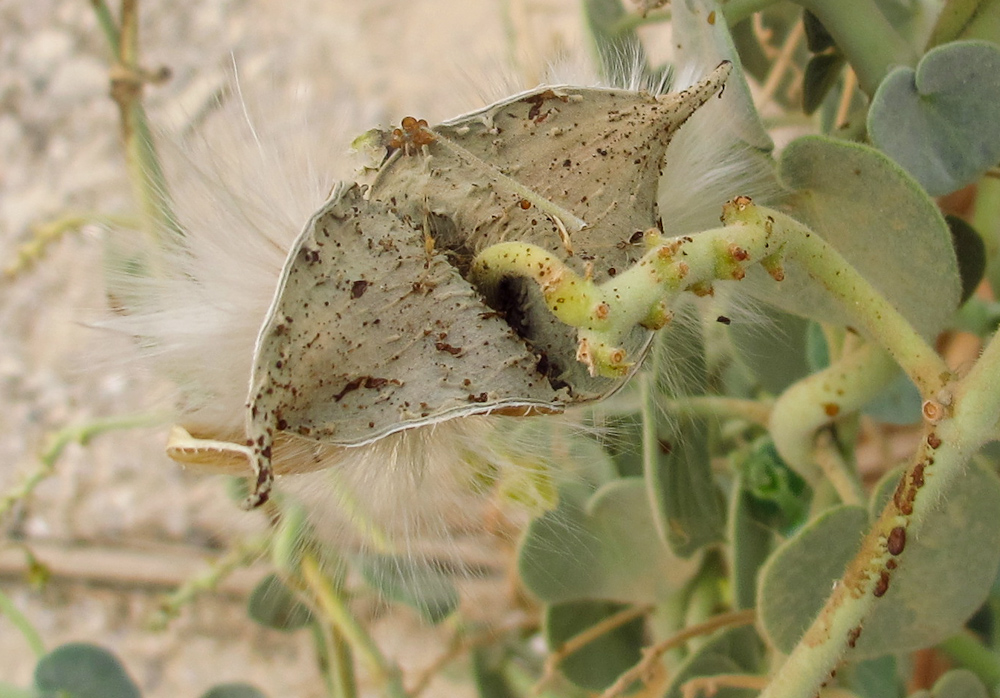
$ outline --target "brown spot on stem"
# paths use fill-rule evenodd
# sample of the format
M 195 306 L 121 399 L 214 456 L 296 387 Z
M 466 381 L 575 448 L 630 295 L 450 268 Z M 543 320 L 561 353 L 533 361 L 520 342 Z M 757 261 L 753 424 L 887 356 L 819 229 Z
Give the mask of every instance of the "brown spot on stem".
M 834 403 L 825 403 L 823 406 L 824 412 L 827 416 L 832 418 L 837 416 L 839 414 L 840 408 L 838 404 Z
M 889 587 L 890 577 L 889 572 L 885 570 L 882 570 L 873 590 L 873 595 L 878 598 L 882 597 L 887 592 Z
M 906 538 L 906 529 L 901 526 L 896 526 L 890 533 L 887 539 L 887 549 L 890 554 L 897 556 L 901 554 L 905 548 Z

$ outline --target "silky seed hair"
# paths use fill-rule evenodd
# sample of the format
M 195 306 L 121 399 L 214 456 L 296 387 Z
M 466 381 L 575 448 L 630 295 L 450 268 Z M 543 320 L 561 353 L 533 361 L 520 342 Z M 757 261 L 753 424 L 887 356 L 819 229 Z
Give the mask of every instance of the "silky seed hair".
M 177 420 L 198 435 L 243 442 L 248 381 L 258 332 L 271 303 L 288 248 L 336 181 L 355 178 L 344 151 L 356 133 L 346 126 L 352 120 L 325 107 L 320 117 L 260 114 L 247 99 L 251 90 L 234 79 L 227 99 L 213 116 L 211 135 L 196 134 L 164 148 L 172 197 L 185 237 L 180 245 L 162 250 L 162 275 L 138 278 L 119 270 L 112 275 L 112 292 L 124 302 L 121 313 L 103 325 L 136 337 L 139 363 L 177 385 L 173 400 Z M 309 462 L 319 470 L 279 478 L 278 493 L 304 503 L 313 535 L 356 551 L 407 556 L 470 571 L 463 542 L 510 547 L 509 532 L 499 522 L 506 515 L 523 526 L 523 512 L 533 516 L 552 506 L 559 477 L 577 477 L 566 457 L 573 439 L 591 438 L 583 410 L 568 415 L 521 419 L 491 415 L 465 417 L 402 431 L 368 445 L 350 448 L 326 446 L 291 438 L 284 457 L 288 463 Z M 666 234 L 673 235 L 715 226 L 724 200 L 749 190 L 766 200 L 773 192 L 747 148 L 725 129 L 727 96 L 707 103 L 678 133 L 668 151 L 659 206 Z M 635 59 L 624 73 L 624 87 L 659 93 L 668 90 L 665 77 L 651 83 Z M 599 78 L 581 78 L 583 61 L 563 62 L 551 74 L 551 84 L 565 84 L 571 62 L 579 84 L 601 86 Z M 492 534 L 482 537 L 484 519 L 494 521 Z M 546 420 L 543 428 L 524 428 L 525 421 Z M 506 506 L 520 503 L 520 514 Z

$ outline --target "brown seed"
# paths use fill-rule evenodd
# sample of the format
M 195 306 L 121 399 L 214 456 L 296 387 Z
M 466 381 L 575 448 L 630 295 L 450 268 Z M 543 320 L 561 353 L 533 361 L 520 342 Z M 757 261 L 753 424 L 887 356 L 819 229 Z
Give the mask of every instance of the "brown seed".
M 887 549 L 890 554 L 897 556 L 901 554 L 905 548 L 906 538 L 906 529 L 901 526 L 896 526 L 890 533 L 887 539 Z
M 880 574 L 880 576 L 873 590 L 873 595 L 878 598 L 882 597 L 888 590 L 890 578 L 888 571 L 884 570 Z

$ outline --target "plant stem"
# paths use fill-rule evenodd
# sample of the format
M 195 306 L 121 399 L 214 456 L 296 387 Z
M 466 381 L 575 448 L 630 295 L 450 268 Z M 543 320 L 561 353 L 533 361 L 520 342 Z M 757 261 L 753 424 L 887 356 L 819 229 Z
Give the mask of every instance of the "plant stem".
M 987 647 L 973 635 L 968 632 L 963 632 L 940 643 L 938 647 L 959 665 L 975 673 L 986 686 L 990 695 L 996 695 L 997 688 L 1000 684 L 1000 658 L 995 651 Z
M 834 421 L 837 417 L 854 412 L 874 397 L 897 375 L 895 364 L 885 351 L 874 345 L 868 344 L 842 357 L 825 369 L 804 378 L 785 390 L 775 404 L 771 414 L 769 429 L 777 450 L 785 462 L 814 486 L 820 474 L 814 452 L 816 431 Z M 834 471 L 825 473 L 844 502 L 863 499 L 861 487 L 856 474 Z
M 778 0 L 723 0 L 722 5 L 722 9 L 726 22 L 729 26 L 733 26 L 755 13 L 766 9 L 772 5 L 777 3 Z
M 125 148 L 126 160 L 134 195 L 143 213 L 144 227 L 151 238 L 160 242 L 184 236 L 173 212 L 166 181 L 142 101 L 142 91 L 145 83 L 165 80 L 170 73 L 164 70 L 154 73 L 145 72 L 139 64 L 138 15 L 138 0 L 122 0 L 120 22 L 117 26 L 105 0 L 90 0 L 93 9 L 115 59 L 115 63 L 111 69 L 111 95 L 119 109 L 122 140 Z
M 923 520 L 963 471 L 970 457 L 984 443 L 992 438 L 1000 416 L 1000 340 L 995 335 L 968 375 L 948 390 L 939 401 L 925 402 L 925 415 L 933 415 L 925 424 L 924 439 L 894 494 L 862 543 L 860 551 L 851 562 L 820 613 L 759 698 L 812 698 L 853 641 L 889 583 L 892 571 L 906 560 L 902 546 L 891 551 L 888 542 L 902 534 L 906 537 L 917 536 Z
M 51 475 L 58 459 L 69 444 L 78 443 L 85 445 L 93 438 L 105 432 L 157 425 L 163 421 L 163 416 L 155 414 L 142 414 L 144 415 L 119 416 L 98 420 L 65 428 L 55 433 L 52 437 L 48 448 L 41 454 L 39 467 L 24 480 L 20 485 L 0 496 L 0 517 L 6 514 L 15 503 L 25 498 L 46 478 Z
M 699 295 L 711 294 L 713 280 L 742 280 L 747 265 L 760 264 L 777 280 L 784 279 L 783 258 L 794 260 L 844 307 L 856 326 L 891 354 L 927 399 L 941 391 L 951 374 L 942 359 L 891 304 L 827 242 L 804 225 L 783 213 L 754 205 L 748 197 L 738 197 L 723 207 L 723 227 L 666 240 L 655 229 L 647 231 L 644 239 L 648 252 L 632 267 L 599 285 L 578 274 L 547 250 L 527 243 L 506 242 L 487 247 L 474 259 L 468 279 L 489 299 L 505 276 L 520 276 L 537 282 L 550 310 L 559 320 L 578 329 L 577 359 L 587 366 L 592 375 L 622 376 L 632 368 L 625 350 L 618 344 L 637 324 L 656 331 L 671 319 L 670 307 L 675 297 L 686 290 Z
M 918 57 L 890 23 L 872 0 L 792 0 L 804 8 L 815 14 L 833 37 L 838 47 L 847 57 L 858 79 L 861 89 L 871 96 L 892 68 L 899 65 L 915 65 Z
M 39 634 L 27 618 L 14 604 L 10 598 L 0 591 L 0 615 L 6 616 L 9 620 L 21 633 L 37 658 L 43 657 L 46 653 L 44 644 Z
M 315 556 L 309 552 L 302 555 L 300 571 L 303 579 L 314 596 L 324 614 L 349 645 L 357 652 L 365 663 L 372 677 L 385 689 L 386 695 L 392 698 L 406 698 L 399 668 L 384 656 L 372 638 L 358 622 L 349 609 L 344 598 L 323 573 Z

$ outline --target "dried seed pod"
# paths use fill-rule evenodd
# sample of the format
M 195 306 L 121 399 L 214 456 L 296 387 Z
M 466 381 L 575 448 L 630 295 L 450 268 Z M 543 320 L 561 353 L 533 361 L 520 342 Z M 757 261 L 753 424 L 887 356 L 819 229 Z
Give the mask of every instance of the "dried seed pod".
M 367 196 L 390 205 L 397 214 L 432 236 L 438 249 L 447 250 L 459 271 L 465 275 L 474 256 L 495 243 L 512 240 L 537 245 L 555 255 L 583 277 L 591 260 L 594 283 L 600 283 L 636 262 L 645 250 L 629 243 L 637 231 L 662 228 L 655 200 L 669 142 L 680 127 L 701 106 L 721 90 L 732 68 L 725 62 L 701 82 L 684 91 L 657 96 L 628 90 L 547 86 L 515 96 L 483 109 L 430 128 L 436 138 L 419 154 L 392 151 L 378 171 Z M 549 378 L 555 385 L 568 388 L 574 401 L 596 400 L 616 390 L 626 378 L 593 377 L 576 358 L 578 343 L 575 330 L 553 318 L 535 286 L 523 280 L 510 279 L 500 293 L 487 298 L 537 354 L 547 357 Z M 638 326 L 622 343 L 630 357 L 642 358 L 652 333 Z

